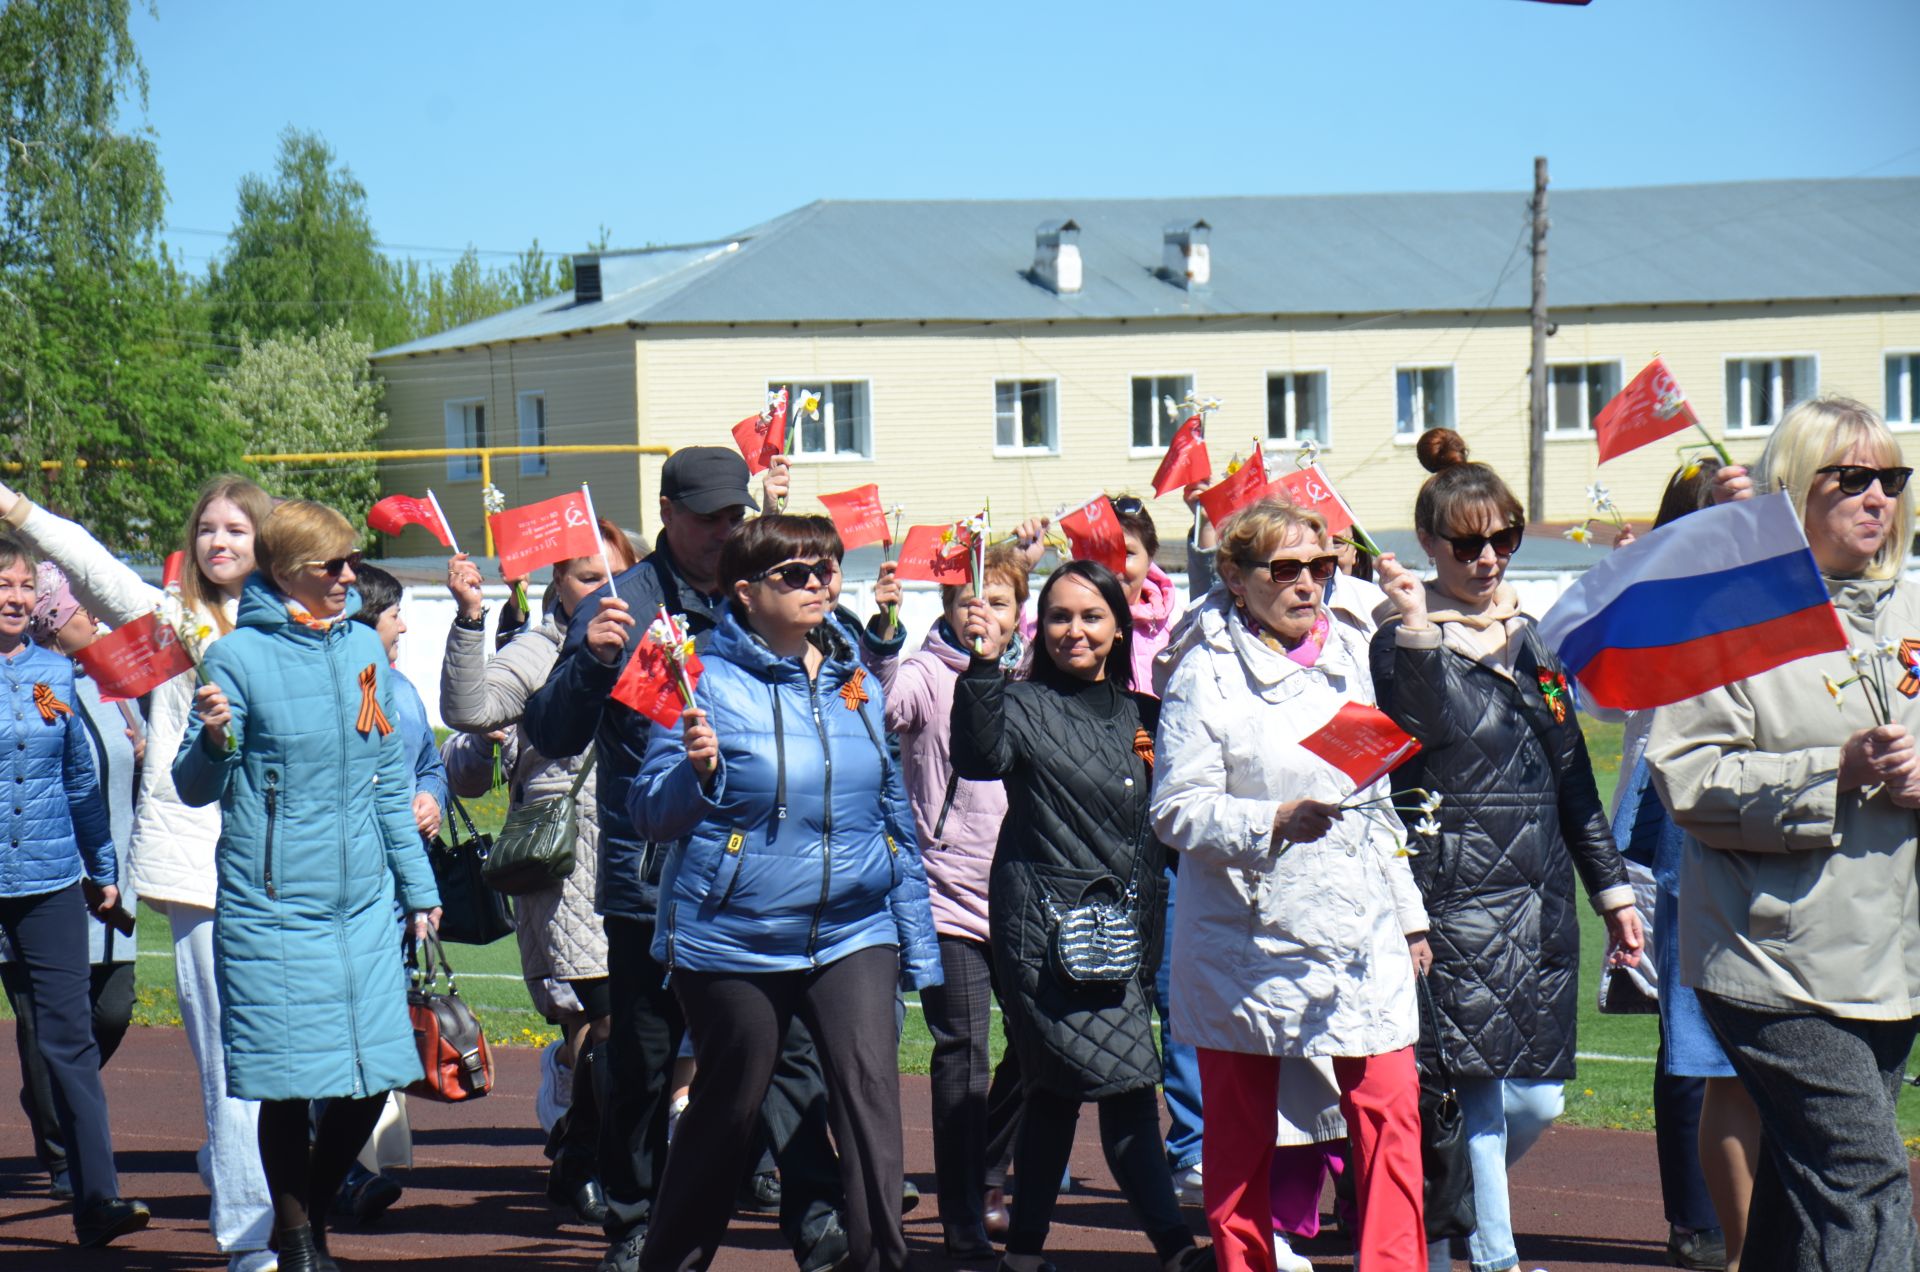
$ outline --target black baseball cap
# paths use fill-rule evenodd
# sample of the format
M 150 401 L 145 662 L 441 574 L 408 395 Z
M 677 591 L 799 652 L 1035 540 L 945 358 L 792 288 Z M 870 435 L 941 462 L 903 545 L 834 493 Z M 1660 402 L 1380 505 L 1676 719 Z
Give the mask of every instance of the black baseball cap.
M 669 456 L 661 470 L 661 496 L 695 514 L 710 514 L 729 507 L 742 506 L 757 511 L 759 506 L 749 493 L 750 472 L 744 458 L 733 449 L 717 446 L 691 446 L 678 449 Z

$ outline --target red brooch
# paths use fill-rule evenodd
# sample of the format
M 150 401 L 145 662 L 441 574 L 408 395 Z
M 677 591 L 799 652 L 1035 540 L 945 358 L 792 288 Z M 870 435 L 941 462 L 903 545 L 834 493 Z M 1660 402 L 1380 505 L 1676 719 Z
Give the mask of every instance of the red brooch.
M 1564 723 L 1568 716 L 1569 686 L 1564 674 L 1544 668 L 1537 670 L 1537 677 L 1541 694 L 1557 723 Z
M 865 691 L 863 685 L 866 674 L 865 668 L 857 668 L 853 675 L 839 690 L 839 694 L 848 710 L 858 712 L 869 700 L 869 696 Z

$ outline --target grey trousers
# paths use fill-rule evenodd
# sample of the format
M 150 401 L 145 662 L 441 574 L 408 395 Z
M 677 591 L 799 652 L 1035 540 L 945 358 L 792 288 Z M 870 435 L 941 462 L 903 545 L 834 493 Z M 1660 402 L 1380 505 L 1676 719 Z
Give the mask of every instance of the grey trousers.
M 1895 1104 L 1918 1022 L 1849 1020 L 1811 1012 L 1781 1011 L 1701 992 L 1698 1001 L 1742 1083 L 1757 1104 L 1763 1128 L 1763 1150 L 1756 1176 L 1742 1272 L 1799 1272 L 1810 1269 L 1845 1269 L 1849 1272 L 1913 1272 L 1920 1267 L 1920 1231 L 1916 1230 L 1907 1154 L 1899 1134 Z

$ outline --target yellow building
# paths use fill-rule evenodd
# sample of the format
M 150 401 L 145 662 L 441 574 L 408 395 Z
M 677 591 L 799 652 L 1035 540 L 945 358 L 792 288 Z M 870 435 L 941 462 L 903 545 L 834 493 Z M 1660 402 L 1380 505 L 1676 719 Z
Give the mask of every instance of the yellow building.
M 916 524 L 970 515 L 990 498 L 997 525 L 1121 490 L 1145 494 L 1173 424 L 1159 404 L 1191 389 L 1222 401 L 1207 430 L 1216 470 L 1259 440 L 1277 467 L 1310 435 L 1327 472 L 1370 529 L 1406 527 L 1421 472 L 1410 444 L 1426 426 L 1450 423 L 1524 495 L 1528 452 L 1528 197 L 1523 193 L 1017 202 L 820 202 L 716 243 L 575 257 L 575 291 L 374 355 L 387 387 L 385 448 L 552 443 L 731 444 L 729 428 L 781 385 L 823 390 L 822 418 L 799 425 L 795 501 L 872 482 Z M 1920 179 L 1704 184 L 1551 194 L 1548 501 L 1533 519 L 1561 523 L 1588 515 L 1583 489 L 1598 477 L 1630 518 L 1651 515 L 1677 449 L 1658 444 L 1599 468 L 1590 427 L 1593 412 L 1659 352 L 1705 424 L 1740 459 L 1754 457 L 1786 404 L 1819 391 L 1861 397 L 1903 429 L 1920 429 Z M 493 479 L 516 505 L 589 481 L 602 514 L 652 529 L 659 457 L 558 456 L 496 463 Z M 387 490 L 435 489 L 463 542 L 479 543 L 478 464 L 441 460 L 383 464 Z M 1177 493 L 1151 504 L 1168 539 L 1189 524 Z

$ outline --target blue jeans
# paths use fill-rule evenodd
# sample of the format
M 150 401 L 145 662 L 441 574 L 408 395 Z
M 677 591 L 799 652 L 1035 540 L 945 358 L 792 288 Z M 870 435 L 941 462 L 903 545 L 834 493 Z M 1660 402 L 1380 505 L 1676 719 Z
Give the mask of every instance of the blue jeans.
M 1167 882 L 1167 901 L 1164 918 L 1163 956 L 1155 980 L 1155 1005 L 1160 1017 L 1164 1091 L 1170 1122 L 1165 1141 L 1169 1164 L 1176 1175 L 1199 1164 L 1201 1159 L 1203 1124 L 1199 1063 L 1193 1046 L 1173 1040 L 1168 1023 L 1171 964 L 1171 938 L 1178 876 L 1170 870 L 1165 875 Z
M 1477 1078 L 1456 1078 L 1456 1089 L 1468 1138 L 1468 1153 L 1472 1164 L 1477 1227 L 1467 1241 L 1473 1272 L 1504 1272 L 1518 1264 L 1508 1196 L 1507 1169 L 1521 1158 L 1564 1109 L 1563 1084 L 1560 1080 Z M 1430 1267 L 1447 1268 L 1446 1241 L 1430 1246 Z

